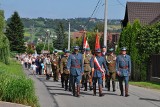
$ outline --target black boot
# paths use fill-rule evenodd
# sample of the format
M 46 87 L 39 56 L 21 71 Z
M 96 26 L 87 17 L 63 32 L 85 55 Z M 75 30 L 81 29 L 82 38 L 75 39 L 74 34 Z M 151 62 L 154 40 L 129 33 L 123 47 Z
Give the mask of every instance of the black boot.
M 120 85 L 120 92 L 121 92 L 120 96 L 124 96 L 123 85 Z
M 50 78 L 50 77 L 47 73 L 46 75 L 46 80 L 49 80 Z
M 113 92 L 117 91 L 115 89 L 115 81 L 112 81 Z
M 72 84 L 72 88 L 73 96 L 75 96 L 75 84 Z
M 87 91 L 87 83 L 84 83 L 84 91 Z
M 110 90 L 110 81 L 107 81 L 107 86 L 109 92 Z
M 93 85 L 93 96 L 96 96 L 96 85 L 97 84 Z
M 71 92 L 72 91 L 71 82 L 69 80 L 69 91 Z
M 68 80 L 65 80 L 65 91 L 69 90 L 68 89 Z

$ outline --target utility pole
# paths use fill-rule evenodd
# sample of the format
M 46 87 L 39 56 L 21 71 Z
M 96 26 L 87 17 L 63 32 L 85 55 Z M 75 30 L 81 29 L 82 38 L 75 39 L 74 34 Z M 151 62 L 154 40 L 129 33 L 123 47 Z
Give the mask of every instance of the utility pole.
M 33 38 L 34 30 L 34 23 L 31 27 L 30 25 L 30 42 L 33 43 L 33 39 L 31 38 Z
M 69 26 L 68 39 L 68 49 L 70 52 L 70 23 L 69 21 Z
M 108 15 L 107 11 L 108 7 L 108 2 L 107 4 L 108 0 L 105 0 L 105 4 L 104 17 L 105 21 L 104 24 L 104 44 L 106 47 L 107 50 L 107 13 Z
M 47 32 L 48 42 L 48 52 L 49 50 L 49 43 L 50 31 L 48 28 L 47 30 L 46 34 Z

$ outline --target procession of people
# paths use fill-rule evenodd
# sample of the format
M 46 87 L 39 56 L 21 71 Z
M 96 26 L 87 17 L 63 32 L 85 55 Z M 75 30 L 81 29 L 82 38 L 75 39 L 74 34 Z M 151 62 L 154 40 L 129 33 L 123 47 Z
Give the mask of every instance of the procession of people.
M 80 88 L 84 88 L 84 92 L 88 90 L 93 91 L 93 96 L 96 96 L 96 91 L 97 83 L 98 81 L 99 97 L 105 96 L 104 95 L 102 91 L 102 90 L 104 86 L 103 83 L 107 89 L 107 91 L 110 91 L 111 84 L 112 84 L 113 92 L 117 91 L 116 90 L 116 78 L 119 82 L 120 92 L 120 96 L 124 96 L 127 97 L 129 96 L 128 91 L 129 86 L 128 85 L 129 77 L 131 73 L 131 60 L 130 56 L 126 54 L 127 48 L 123 47 L 122 46 L 120 54 L 116 56 L 114 52 L 114 48 L 110 48 L 107 54 L 106 50 L 106 46 L 103 46 L 101 49 L 99 48 L 95 50 L 93 55 L 90 49 L 91 48 L 85 48 L 82 54 L 82 51 L 81 53 L 78 45 L 73 48 L 73 52 L 68 51 L 70 50 L 65 50 L 63 54 L 59 55 L 58 51 L 56 50 L 51 54 L 39 54 L 41 55 L 33 54 L 28 54 L 16 55 L 17 60 L 20 60 L 23 65 L 24 63 L 24 67 L 28 69 L 33 72 L 31 73 L 34 75 L 44 75 L 46 76 L 46 80 L 51 80 L 51 78 L 53 78 L 53 82 L 57 82 L 61 81 L 62 89 L 63 87 L 65 91 L 71 91 L 73 96 L 79 97 L 80 95 Z M 125 82 L 125 86 L 123 89 L 123 80 Z

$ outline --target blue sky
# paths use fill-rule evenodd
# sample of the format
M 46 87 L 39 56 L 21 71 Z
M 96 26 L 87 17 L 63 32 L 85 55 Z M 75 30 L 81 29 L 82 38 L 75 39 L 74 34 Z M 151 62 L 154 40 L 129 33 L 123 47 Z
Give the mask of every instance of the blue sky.
M 64 19 L 71 18 L 86 17 L 90 17 L 92 13 L 95 8 L 97 3 L 99 0 L 0 0 L 0 9 L 3 9 L 5 12 L 5 17 L 6 19 L 10 17 L 13 13 L 15 11 L 17 11 L 21 17 L 30 18 L 35 18 L 40 17 L 57 19 L 58 18 L 66 18 Z M 125 8 L 126 2 L 132 1 L 147 2 L 160 2 L 160 0 L 113 0 L 108 0 L 108 19 L 122 19 L 124 18 Z M 93 17 L 104 19 L 104 1 L 106 0 L 100 0 L 100 2 L 97 9 L 94 14 Z M 118 1 L 119 1 L 121 2 L 119 3 Z

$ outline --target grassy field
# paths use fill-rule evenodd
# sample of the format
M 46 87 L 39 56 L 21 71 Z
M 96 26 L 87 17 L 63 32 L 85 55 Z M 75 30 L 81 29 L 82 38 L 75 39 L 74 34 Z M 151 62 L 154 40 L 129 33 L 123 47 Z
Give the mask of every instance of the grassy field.
M 160 90 L 160 83 L 156 82 L 128 82 L 132 85 L 133 85 L 146 88 L 153 89 Z
M 27 78 L 23 71 L 23 69 L 20 63 L 16 61 L 11 59 L 10 64 L 8 65 L 6 65 L 0 62 L 0 100 L 3 101 L 9 102 L 18 103 L 31 106 L 34 107 L 39 107 L 37 97 L 35 95 L 34 83 L 33 82 L 31 79 Z

